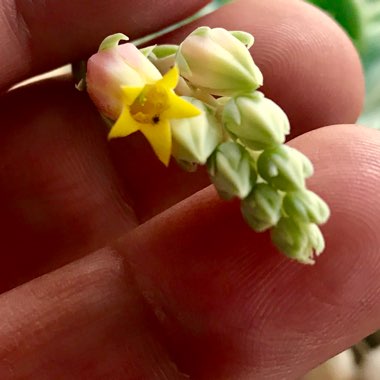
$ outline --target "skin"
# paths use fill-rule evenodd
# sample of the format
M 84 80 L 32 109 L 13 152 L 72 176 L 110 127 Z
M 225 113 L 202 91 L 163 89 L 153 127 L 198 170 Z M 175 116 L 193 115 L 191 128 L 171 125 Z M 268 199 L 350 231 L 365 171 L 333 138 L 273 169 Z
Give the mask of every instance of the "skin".
M 119 30 L 135 38 L 195 12 L 203 3 L 168 0 L 164 2 L 107 0 L 66 2 L 5 0 L 0 7 L 0 87 L 3 91 L 0 102 L 2 132 L 0 142 L 0 240 L 1 244 L 0 309 L 0 379 L 143 379 L 297 379 L 314 366 L 358 341 L 380 325 L 380 232 L 380 204 L 377 192 L 380 186 L 380 133 L 353 125 L 362 107 L 364 88 L 359 58 L 345 34 L 325 15 L 301 1 L 275 0 L 261 1 L 241 0 L 165 38 L 165 42 L 177 42 L 199 24 L 250 31 L 257 38 L 252 52 L 265 77 L 264 93 L 280 104 L 291 118 L 293 137 L 289 143 L 308 155 L 315 165 L 315 174 L 307 185 L 325 199 L 333 210 L 331 220 L 323 227 L 327 248 L 314 267 L 305 267 L 285 259 L 272 247 L 268 234 L 253 234 L 241 219 L 238 203 L 219 201 L 204 172 L 190 174 L 182 172 L 173 164 L 166 170 L 154 156 L 144 139 L 139 134 L 107 144 L 105 127 L 85 94 L 76 92 L 69 78 L 55 79 L 6 93 L 8 87 L 31 75 L 92 53 L 103 37 Z

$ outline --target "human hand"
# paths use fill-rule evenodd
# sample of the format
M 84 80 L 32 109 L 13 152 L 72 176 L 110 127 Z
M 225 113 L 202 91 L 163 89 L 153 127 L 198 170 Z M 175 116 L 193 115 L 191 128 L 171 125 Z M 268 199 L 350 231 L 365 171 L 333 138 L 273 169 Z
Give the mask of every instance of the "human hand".
M 286 260 L 272 248 L 268 235 L 253 233 L 243 222 L 236 204 L 219 201 L 203 172 L 187 174 L 172 165 L 167 170 L 156 160 L 144 139 L 136 135 L 107 144 L 105 127 L 85 94 L 76 92 L 70 79 L 54 79 L 4 94 L 0 101 L 2 124 L 0 179 L 2 259 L 0 309 L 0 379 L 180 379 L 184 378 L 207 379 L 296 379 L 313 366 L 354 343 L 380 325 L 379 243 L 380 204 L 378 200 L 380 135 L 377 131 L 346 125 L 310 130 L 330 124 L 355 122 L 363 101 L 363 81 L 358 58 L 348 39 L 336 25 L 318 11 L 303 2 L 243 0 L 221 9 L 195 24 L 245 30 L 255 35 L 254 56 L 266 80 L 263 92 L 283 107 L 291 119 L 294 136 L 304 134 L 289 142 L 312 159 L 316 172 L 309 185 L 331 205 L 332 218 L 324 228 L 327 248 L 314 267 L 306 267 Z M 6 0 L 0 18 L 1 45 L 0 86 L 3 90 L 24 77 L 92 53 L 104 36 L 120 30 L 133 38 L 157 29 L 194 11 L 203 1 L 129 2 L 90 1 L 16 2 Z M 178 42 L 193 29 L 193 24 L 165 38 L 166 42 Z

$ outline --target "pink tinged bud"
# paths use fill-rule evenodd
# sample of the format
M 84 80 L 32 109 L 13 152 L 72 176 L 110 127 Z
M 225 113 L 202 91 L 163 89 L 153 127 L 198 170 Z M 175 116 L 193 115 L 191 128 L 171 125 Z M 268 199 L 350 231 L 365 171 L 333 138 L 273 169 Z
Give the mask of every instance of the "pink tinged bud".
M 226 96 L 232 96 L 238 93 L 253 91 L 263 84 L 263 77 L 261 72 L 254 62 L 247 47 L 253 43 L 253 38 L 248 38 L 249 35 L 241 32 L 230 32 L 221 28 L 199 27 L 184 40 L 180 46 L 176 56 L 176 60 L 179 67 L 181 75 L 193 85 L 204 89 L 213 95 Z M 243 39 L 247 44 L 246 46 L 241 40 Z
M 123 107 L 121 86 L 143 87 L 146 83 L 154 83 L 162 77 L 158 69 L 132 44 L 126 43 L 99 52 L 95 54 L 88 60 L 86 81 L 88 94 L 100 112 L 105 116 L 113 120 L 117 119 L 121 113 Z

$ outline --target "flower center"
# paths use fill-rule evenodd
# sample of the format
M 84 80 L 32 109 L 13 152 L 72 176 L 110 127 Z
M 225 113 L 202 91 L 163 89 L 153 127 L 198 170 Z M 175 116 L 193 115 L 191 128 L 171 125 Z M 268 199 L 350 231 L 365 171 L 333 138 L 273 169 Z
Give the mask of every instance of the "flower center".
M 130 107 L 130 113 L 133 118 L 138 122 L 144 124 L 152 124 L 154 125 L 160 123 L 160 116 L 165 110 L 169 108 L 168 99 L 165 89 L 160 86 L 154 85 L 146 85 L 142 91 Z

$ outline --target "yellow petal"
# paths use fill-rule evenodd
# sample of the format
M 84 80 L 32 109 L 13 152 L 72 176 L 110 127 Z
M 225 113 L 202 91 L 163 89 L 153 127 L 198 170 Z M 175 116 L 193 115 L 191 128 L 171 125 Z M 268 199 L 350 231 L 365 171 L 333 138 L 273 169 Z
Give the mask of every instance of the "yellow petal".
M 127 105 L 131 105 L 136 99 L 143 89 L 143 87 L 135 87 L 127 86 L 123 86 L 121 87 L 122 91 L 122 94 L 123 104 Z
M 168 166 L 170 158 L 172 141 L 170 123 L 166 120 L 162 120 L 161 122 L 155 125 L 149 124 L 141 124 L 140 129 L 152 147 L 155 153 L 163 164 L 166 166 Z
M 139 130 L 140 124 L 132 118 L 128 107 L 124 107 L 124 108 L 118 119 L 112 128 L 108 135 L 108 139 L 127 136 Z
M 176 65 L 168 71 L 163 77 L 163 78 L 158 81 L 157 84 L 161 85 L 163 87 L 167 90 L 172 90 L 177 86 L 179 78 L 179 71 L 177 66 Z
M 164 119 L 172 119 L 185 118 L 192 117 L 200 115 L 202 111 L 195 106 L 189 102 L 183 99 L 171 91 L 167 93 L 169 100 L 169 104 L 170 104 L 169 108 L 162 113 L 161 116 Z

